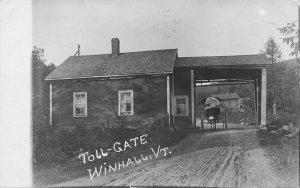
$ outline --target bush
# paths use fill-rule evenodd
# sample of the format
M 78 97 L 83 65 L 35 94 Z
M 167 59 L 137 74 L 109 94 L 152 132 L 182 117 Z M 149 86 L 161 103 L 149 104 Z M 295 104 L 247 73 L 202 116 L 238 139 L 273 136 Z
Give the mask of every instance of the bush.
M 60 147 L 61 147 L 63 151 L 73 151 L 75 152 L 80 150 L 86 150 L 86 151 L 101 147 L 101 146 L 105 146 L 111 143 L 111 139 L 107 130 L 104 130 L 100 127 L 88 127 L 84 124 L 77 124 L 74 129 L 66 128 L 62 128 L 58 131 L 60 131 L 59 137 Z
M 180 133 L 175 128 L 170 126 L 167 121 L 168 118 L 166 117 L 162 117 L 164 118 L 159 118 L 154 121 L 149 127 L 146 127 L 146 132 L 149 136 L 149 142 L 151 145 L 155 145 L 168 146 L 173 144 L 180 139 L 181 135 L 177 133 Z
M 37 158 L 38 164 L 42 164 L 46 166 L 51 165 L 60 164 L 60 165 L 64 163 L 69 160 L 69 158 L 60 148 L 52 147 L 48 148 L 46 147 L 42 147 L 44 148 L 39 148 L 39 151 L 36 156 Z
M 59 146 L 59 141 L 58 130 L 51 128 L 42 128 L 44 129 L 35 130 L 34 133 L 34 137 L 37 138 L 33 140 L 34 147 L 33 160 L 36 165 L 44 164 L 45 165 L 52 165 L 56 163 L 60 164 L 68 160 L 68 156 L 63 152 Z
M 240 123 L 241 121 L 241 120 L 245 119 L 245 117 L 244 113 L 243 113 L 239 111 L 228 110 L 227 115 L 227 122 L 236 123 Z
M 133 129 L 127 128 L 123 126 L 122 127 L 112 128 L 110 130 L 111 138 L 113 141 L 117 141 L 122 142 L 126 140 L 128 140 L 135 137 L 139 136 L 139 132 L 138 129 Z
M 267 124 L 266 126 L 268 130 L 275 130 L 280 128 L 284 125 L 288 125 L 290 123 L 294 123 L 292 124 L 296 125 L 297 119 L 298 119 L 296 114 L 292 114 L 286 113 L 281 112 L 280 114 L 279 112 L 279 116 L 270 118 L 267 122 Z
M 36 145 L 34 153 L 34 160 L 39 164 L 49 164 L 56 163 L 60 164 L 66 162 L 66 160 L 73 158 L 83 151 L 90 151 L 92 152 L 96 149 L 110 147 L 114 142 L 118 142 L 122 143 L 127 140 L 140 136 L 144 134 L 148 134 L 148 143 L 153 146 L 156 145 L 167 146 L 172 144 L 182 136 L 179 132 L 171 128 L 167 122 L 167 118 L 160 118 L 146 125 L 146 129 L 141 125 L 137 128 L 133 127 L 119 126 L 111 128 L 102 129 L 102 127 L 88 127 L 84 124 L 79 124 L 72 127 L 65 126 L 46 128 L 35 133 L 38 137 L 36 141 Z

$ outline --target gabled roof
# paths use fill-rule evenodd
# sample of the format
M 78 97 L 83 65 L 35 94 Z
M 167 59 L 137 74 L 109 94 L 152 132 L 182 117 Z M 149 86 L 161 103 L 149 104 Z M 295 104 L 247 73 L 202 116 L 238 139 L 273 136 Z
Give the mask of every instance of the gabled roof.
M 226 56 L 214 56 L 194 57 L 179 57 L 175 63 L 175 67 L 201 67 L 220 66 L 235 66 L 239 67 L 246 66 L 266 66 L 271 64 L 271 62 L 267 59 L 266 55 L 258 54 L 256 55 L 246 55 Z
M 151 74 L 165 74 L 172 73 L 173 71 L 175 60 L 177 56 L 177 49 L 169 49 L 165 50 L 144 51 L 138 52 L 121 53 L 117 56 L 113 58 L 111 54 L 94 55 L 78 56 L 71 56 L 45 78 L 47 80 L 73 79 L 80 78 L 106 77 L 125 76 L 129 76 Z
M 222 99 L 220 100 L 232 99 L 236 99 L 240 98 L 238 94 L 236 93 L 226 93 L 228 94 L 224 93 L 226 94 L 213 94 L 210 96 L 217 98 Z

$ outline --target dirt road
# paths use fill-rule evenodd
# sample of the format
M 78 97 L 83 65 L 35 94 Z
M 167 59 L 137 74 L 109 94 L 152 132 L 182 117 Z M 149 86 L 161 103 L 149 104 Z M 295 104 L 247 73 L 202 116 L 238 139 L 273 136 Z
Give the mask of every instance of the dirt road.
M 277 176 L 275 171 L 272 167 L 262 148 L 260 147 L 256 133 L 257 129 L 254 127 L 236 126 L 240 129 L 235 129 L 201 132 L 190 133 L 188 137 L 177 145 L 170 148 L 172 152 L 171 156 L 166 157 L 159 159 L 145 162 L 119 172 L 105 176 L 101 176 L 91 179 L 88 176 L 76 179 L 76 180 L 57 185 L 60 186 L 85 186 L 100 185 L 153 186 L 178 186 L 233 187 L 280 187 L 281 178 Z

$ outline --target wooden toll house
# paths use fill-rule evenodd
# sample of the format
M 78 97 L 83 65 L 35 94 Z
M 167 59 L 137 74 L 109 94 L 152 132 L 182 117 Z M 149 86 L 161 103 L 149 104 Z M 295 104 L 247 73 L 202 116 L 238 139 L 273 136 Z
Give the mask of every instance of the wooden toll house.
M 56 69 L 45 78 L 49 82 L 50 88 L 50 124 L 59 126 L 62 125 L 75 125 L 82 122 L 88 126 L 102 126 L 101 122 L 108 118 L 112 120 L 116 119 L 131 120 L 139 120 L 141 123 L 149 121 L 154 118 L 166 117 L 167 121 L 172 125 L 176 124 L 183 128 L 188 128 L 195 127 L 195 90 L 196 84 L 214 81 L 218 82 L 251 83 L 255 84 L 255 90 L 256 112 L 258 124 L 264 126 L 266 123 L 266 100 L 267 68 L 270 64 L 265 55 L 212 56 L 206 57 L 178 57 L 177 49 L 158 50 L 120 53 L 120 40 L 115 37 L 112 41 L 112 54 L 72 56 L 67 59 Z

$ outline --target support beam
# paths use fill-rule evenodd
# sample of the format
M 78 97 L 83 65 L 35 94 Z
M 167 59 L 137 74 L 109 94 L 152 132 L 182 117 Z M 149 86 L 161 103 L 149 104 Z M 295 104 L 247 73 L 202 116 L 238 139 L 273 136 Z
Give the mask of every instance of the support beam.
M 167 106 L 168 120 L 170 126 L 171 120 L 170 122 L 171 118 L 170 120 L 171 116 L 170 105 L 171 104 L 170 99 L 170 76 L 167 76 Z
M 259 125 L 258 118 L 258 88 L 257 79 L 255 79 L 254 82 L 254 96 L 255 110 L 255 116 L 257 125 Z
M 212 84 L 200 85 L 200 83 L 196 83 L 196 87 L 200 87 L 215 86 L 220 86 L 235 85 L 249 84 L 253 84 L 253 82 L 242 82 L 232 83 L 233 82 L 229 83 L 225 84 L 227 83 L 219 83 L 221 84 L 215 83 L 217 84 Z
M 267 71 L 266 69 L 262 69 L 261 80 L 261 108 L 260 113 L 261 111 L 260 118 L 260 123 L 261 127 L 264 127 L 266 124 L 266 105 L 267 101 L 266 103 L 267 97 Z
M 171 105 L 172 109 L 171 107 L 172 111 L 172 121 L 173 119 L 172 123 L 174 126 L 175 122 L 175 119 L 173 109 L 173 105 L 176 105 L 172 103 L 175 101 L 173 101 L 175 93 L 173 92 L 175 92 L 174 83 L 174 72 L 172 75 L 172 92 Z
M 54 125 L 53 124 L 52 119 L 52 83 L 50 83 L 50 114 L 49 119 L 50 117 L 49 122 L 50 120 L 50 126 Z
M 194 106 L 195 98 L 195 94 L 194 90 L 195 86 L 194 79 L 194 70 L 191 70 L 191 109 L 192 121 L 192 125 L 195 125 L 195 104 Z
M 229 83 L 234 82 L 232 83 L 241 82 L 251 82 L 254 80 L 250 78 L 241 78 L 239 79 L 222 79 L 206 80 L 195 80 L 196 83 L 200 83 L 198 82 L 205 83 L 210 83 L 214 82 L 216 83 L 220 83 L 224 82 L 225 83 Z
M 262 92 L 261 87 L 262 80 L 261 77 L 261 70 L 260 72 L 257 84 L 258 85 L 257 87 L 258 91 L 257 89 L 257 94 L 258 110 L 258 114 L 257 112 L 258 116 L 258 125 L 261 125 L 261 98 L 262 100 L 261 94 L 261 90 Z

